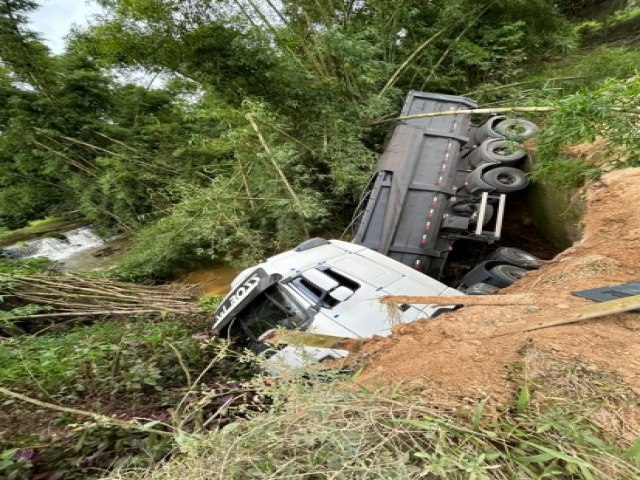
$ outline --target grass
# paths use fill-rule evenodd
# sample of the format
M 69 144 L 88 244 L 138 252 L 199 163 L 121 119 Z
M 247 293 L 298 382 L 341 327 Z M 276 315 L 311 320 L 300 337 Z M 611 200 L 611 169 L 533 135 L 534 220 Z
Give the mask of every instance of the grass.
M 194 337 L 211 325 L 207 317 L 176 321 L 153 321 L 143 318 L 130 318 L 125 321 L 105 321 L 42 335 L 0 338 L 0 385 L 11 392 L 25 395 L 41 404 L 35 406 L 16 397 L 0 394 L 0 477 L 21 480 L 40 475 L 47 478 L 84 479 L 103 475 L 104 471 L 119 465 L 147 466 L 160 460 L 173 450 L 177 437 L 168 431 L 195 431 L 206 411 L 216 410 L 217 396 L 225 396 L 227 391 L 236 389 L 237 381 L 251 374 L 251 366 L 230 353 L 225 342 Z M 208 396 L 205 406 L 202 395 Z M 229 421 L 227 417 L 220 416 L 222 421 Z M 70 409 L 63 412 L 58 407 Z
M 640 63 L 640 52 L 637 48 L 604 46 L 594 49 L 582 49 L 557 62 L 550 63 L 542 72 L 527 78 L 510 88 L 488 90 L 480 96 L 484 102 L 489 102 L 493 105 L 523 106 L 540 105 L 555 106 L 554 111 L 533 119 L 542 127 L 534 143 L 532 179 L 563 187 L 577 187 L 611 169 L 640 166 L 640 143 L 637 136 L 638 118 L 636 108 L 640 92 L 640 79 L 635 67 Z M 575 146 L 582 146 L 586 153 L 582 156 Z M 621 113 L 615 109 L 625 110 L 629 113 Z M 599 155 L 588 154 L 597 150 Z
M 546 478 L 554 479 L 639 478 L 638 447 L 620 447 L 584 414 L 585 410 L 571 399 L 549 398 L 534 391 L 534 381 L 524 382 L 512 405 L 496 409 L 487 398 L 464 409 L 447 407 L 429 400 L 429 392 L 400 390 L 370 391 L 339 379 L 329 382 L 314 382 L 307 371 L 304 377 L 288 378 L 263 388 L 263 393 L 273 399 L 272 411 L 236 422 L 182 448 L 182 453 L 165 464 L 149 470 L 123 471 L 113 474 L 111 478 L 134 480 L 168 480 L 173 479 L 194 480 L 220 478 L 232 480 L 300 478 L 319 479 L 411 479 L 415 478 L 480 479 Z

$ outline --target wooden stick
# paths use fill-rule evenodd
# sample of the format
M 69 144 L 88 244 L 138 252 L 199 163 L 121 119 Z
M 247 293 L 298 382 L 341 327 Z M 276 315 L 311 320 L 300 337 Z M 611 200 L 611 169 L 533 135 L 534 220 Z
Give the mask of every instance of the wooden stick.
M 485 114 L 508 113 L 547 112 L 558 110 L 558 107 L 550 106 L 533 106 L 529 107 L 508 107 L 488 108 L 470 109 L 452 110 L 419 114 L 397 117 L 393 119 L 379 120 L 371 124 L 375 125 L 395 121 L 397 121 L 443 116 L 462 114 Z M 610 110 L 615 112 L 636 115 L 640 114 L 640 109 L 631 109 L 611 108 Z
M 541 295 L 523 294 L 512 294 L 508 295 L 471 295 L 449 296 L 406 296 L 390 295 L 381 297 L 380 302 L 386 304 L 405 304 L 444 305 L 458 305 L 471 306 L 482 305 L 486 306 L 497 305 L 529 305 L 539 303 L 549 303 L 553 301 L 557 301 L 557 297 L 552 299 Z
M 605 302 L 585 305 L 568 311 L 561 315 L 556 321 L 516 331 L 507 332 L 490 336 L 484 338 L 491 338 L 529 332 L 558 326 L 567 325 L 601 317 L 635 310 L 640 308 L 640 295 L 636 295 Z
M 126 421 L 100 414 L 68 407 L 61 406 L 35 399 L 7 389 L 0 386 L 0 393 L 6 396 L 20 400 L 38 406 L 63 412 L 92 418 L 97 421 L 102 423 L 115 425 L 127 429 L 132 429 L 145 432 L 152 433 L 164 436 L 175 436 L 175 433 L 145 427 L 134 422 Z

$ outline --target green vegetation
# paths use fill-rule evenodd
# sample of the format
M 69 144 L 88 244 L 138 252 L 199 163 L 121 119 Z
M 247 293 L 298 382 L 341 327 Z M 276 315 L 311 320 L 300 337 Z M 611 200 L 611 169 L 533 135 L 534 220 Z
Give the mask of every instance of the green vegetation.
M 116 465 L 143 466 L 159 460 L 173 449 L 175 439 L 168 432 L 182 429 L 197 430 L 201 424 L 196 414 L 204 408 L 215 409 L 216 399 L 236 390 L 238 380 L 251 376 L 252 366 L 229 350 L 224 342 L 195 338 L 194 334 L 207 328 L 209 322 L 144 321 L 132 322 L 115 321 L 76 327 L 65 333 L 18 337 L 4 340 L 0 349 L 0 386 L 48 403 L 91 412 L 91 417 L 43 408 L 36 408 L 10 397 L 1 397 L 0 432 L 0 474 L 3 478 L 26 479 L 35 474 L 63 475 L 67 478 L 85 478 L 91 472 Z M 203 397 L 212 404 L 209 408 L 200 406 Z M 161 431 L 155 434 L 151 425 Z M 50 425 L 46 430 L 37 425 Z
M 619 448 L 611 438 L 602 438 L 600 429 L 584 415 L 584 403 L 595 391 L 571 392 L 584 398 L 544 398 L 534 393 L 534 385 L 524 384 L 513 404 L 495 412 L 486 399 L 455 413 L 431 399 L 429 390 L 410 392 L 407 388 L 376 391 L 360 389 L 336 378 L 331 382 L 312 380 L 315 374 L 305 371 L 304 378 L 294 377 L 265 388 L 262 393 L 273 399 L 270 411 L 230 425 L 182 448 L 182 454 L 156 469 L 142 472 L 123 472 L 114 478 L 159 480 L 181 478 L 187 480 L 203 478 L 252 479 L 275 479 L 291 477 L 328 478 L 426 478 L 485 479 L 540 478 L 558 479 L 633 478 L 640 473 L 638 446 Z M 607 383 L 602 386 L 600 401 L 621 401 L 608 390 L 613 384 Z
M 0 94 L 8 107 L 0 113 L 0 163 L 0 222 L 11 229 L 41 215 L 74 210 L 101 228 L 136 234 L 137 242 L 119 274 L 130 279 L 168 277 L 181 267 L 213 259 L 246 264 L 297 242 L 312 232 L 344 226 L 380 151 L 387 125 L 377 121 L 396 114 L 406 91 L 416 89 L 461 93 L 493 82 L 510 83 L 548 56 L 569 51 L 577 41 L 572 27 L 549 0 L 494 2 L 481 6 L 469 0 L 381 2 L 314 2 L 288 0 L 279 4 L 244 1 L 205 2 L 104 0 L 107 13 L 88 30 L 75 32 L 65 54 L 53 57 L 26 24 L 26 15 L 37 3 L 25 0 L 11 0 L 0 9 L 3 65 Z M 113 70 L 141 69 L 170 78 L 162 87 L 151 88 L 119 83 L 112 74 Z

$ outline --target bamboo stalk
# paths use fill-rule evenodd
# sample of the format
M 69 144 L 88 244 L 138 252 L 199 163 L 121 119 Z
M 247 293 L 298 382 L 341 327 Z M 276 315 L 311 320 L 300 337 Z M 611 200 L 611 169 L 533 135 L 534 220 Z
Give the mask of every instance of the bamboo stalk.
M 444 27 L 430 37 L 424 42 L 417 47 L 412 53 L 398 68 L 390 78 L 385 85 L 381 91 L 378 96 L 383 96 L 396 82 L 405 70 L 411 63 L 427 46 L 438 38 L 441 34 L 445 32 L 446 27 Z
M 506 88 L 523 85 L 536 83 L 557 81 L 564 80 L 569 80 L 589 78 L 589 76 L 580 75 L 582 76 L 577 76 L 557 77 L 549 79 L 539 79 L 527 81 L 519 82 L 512 83 L 489 88 L 480 89 L 468 92 L 461 94 L 465 96 L 473 95 L 479 93 L 484 93 L 492 91 L 499 90 Z
M 509 107 L 487 108 L 470 109 L 452 110 L 419 114 L 397 117 L 390 119 L 379 120 L 371 123 L 374 125 L 396 121 L 443 116 L 462 114 L 486 114 L 509 113 L 549 112 L 558 110 L 558 107 L 550 106 L 532 106 L 528 107 Z M 612 112 L 636 115 L 640 115 L 640 109 L 633 109 L 611 108 Z
M 276 161 L 269 146 L 263 136 L 256 122 L 251 114 L 247 114 L 246 117 L 252 126 L 258 136 L 259 140 L 268 156 L 274 168 L 280 177 L 282 181 L 292 198 L 299 207 L 301 207 L 301 202 L 278 163 Z
M 125 311 L 109 310 L 81 311 L 67 312 L 59 312 L 43 314 L 37 314 L 23 315 L 12 317 L 12 319 L 35 319 L 46 318 L 67 317 L 71 316 L 78 317 L 105 316 L 114 315 L 122 315 L 147 314 L 158 313 L 161 311 L 154 309 L 147 309 L 143 310 L 127 310 Z M 173 313 L 183 313 L 181 312 L 170 312 Z
M 471 295 L 449 296 L 408 296 L 390 295 L 381 297 L 380 302 L 386 304 L 413 304 L 436 305 L 457 305 L 472 306 L 481 305 L 485 306 L 494 305 L 530 305 L 538 303 L 548 303 L 557 301 L 557 298 L 551 299 L 542 295 L 522 294 L 511 294 L 509 295 Z
M 35 399 L 7 389 L 0 386 L 0 393 L 6 396 L 26 402 L 41 407 L 81 416 L 93 418 L 95 420 L 107 424 L 112 424 L 127 429 L 132 429 L 144 432 L 173 437 L 175 433 L 159 430 L 152 428 L 147 428 L 135 422 L 126 421 L 100 414 L 74 408 L 66 407 Z
M 42 276 L 11 276 L 0 274 L 0 280 L 5 280 L 7 284 L 5 288 L 11 295 L 24 301 L 40 305 L 50 306 L 56 310 L 50 312 L 28 314 L 16 317 L 16 319 L 36 320 L 45 318 L 123 315 L 171 313 L 177 315 L 191 315 L 195 313 L 194 295 L 189 295 L 187 287 L 178 288 L 177 292 L 168 286 L 150 287 L 98 279 L 91 279 L 72 274 L 58 277 Z
M 86 173 L 91 176 L 96 177 L 96 173 L 90 170 L 75 160 L 61 152 L 58 151 L 49 146 L 35 140 L 31 140 L 35 145 L 40 147 L 60 157 L 65 159 L 68 163 Z

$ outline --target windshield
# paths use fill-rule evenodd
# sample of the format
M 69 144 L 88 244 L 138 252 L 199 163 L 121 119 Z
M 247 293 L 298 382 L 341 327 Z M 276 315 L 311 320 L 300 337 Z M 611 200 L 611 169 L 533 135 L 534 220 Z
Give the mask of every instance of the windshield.
M 304 321 L 304 310 L 294 302 L 282 289 L 279 285 L 274 285 L 263 292 L 237 315 L 234 323 L 242 328 L 247 336 L 254 342 L 258 342 L 258 338 L 268 330 L 276 328 L 294 329 L 299 327 Z

